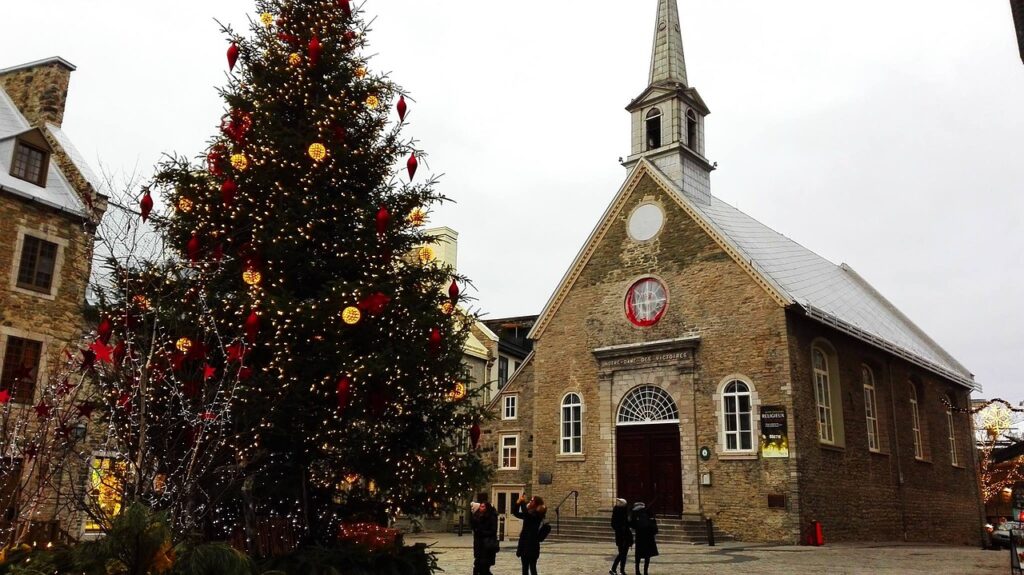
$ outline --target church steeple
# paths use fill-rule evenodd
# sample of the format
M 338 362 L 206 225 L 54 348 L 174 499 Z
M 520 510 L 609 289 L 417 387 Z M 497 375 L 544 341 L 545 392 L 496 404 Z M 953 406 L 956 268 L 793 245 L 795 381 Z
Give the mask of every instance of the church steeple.
M 704 119 L 710 112 L 697 91 L 688 85 L 677 0 L 658 0 L 658 7 L 648 87 L 626 107 L 632 117 L 631 154 L 622 164 L 630 169 L 642 158 L 646 158 L 686 193 L 699 200 L 710 194 L 710 173 L 714 168 L 704 156 Z
M 686 69 L 677 0 L 659 0 L 651 61 L 649 85 L 654 85 L 664 83 L 677 83 L 686 86 L 687 82 Z

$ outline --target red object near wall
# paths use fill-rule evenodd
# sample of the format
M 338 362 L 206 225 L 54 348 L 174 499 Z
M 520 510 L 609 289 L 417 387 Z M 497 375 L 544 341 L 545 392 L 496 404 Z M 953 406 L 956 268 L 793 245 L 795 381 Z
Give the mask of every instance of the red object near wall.
M 813 546 L 823 546 L 824 542 L 823 529 L 821 523 L 814 519 L 811 523 L 807 539 L 807 544 Z

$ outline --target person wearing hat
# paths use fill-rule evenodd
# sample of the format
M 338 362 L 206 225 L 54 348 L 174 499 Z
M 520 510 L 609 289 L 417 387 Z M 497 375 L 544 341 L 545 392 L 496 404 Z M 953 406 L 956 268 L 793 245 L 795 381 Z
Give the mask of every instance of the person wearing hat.
M 537 575 L 537 563 L 540 553 L 540 544 L 550 530 L 550 526 L 545 524 L 546 507 L 542 498 L 538 496 L 534 496 L 527 501 L 524 494 L 518 500 L 512 511 L 514 516 L 523 521 L 519 537 L 516 555 L 520 557 L 522 565 L 522 575 Z
M 496 563 L 496 555 L 499 549 L 499 543 L 497 537 L 498 518 L 496 510 L 489 505 L 489 499 L 487 493 L 482 492 L 477 495 L 477 501 L 471 504 L 470 522 L 473 532 L 473 550 L 474 556 L 473 575 L 491 575 L 490 567 Z
M 636 502 L 633 507 L 632 516 L 630 520 L 630 525 L 635 532 L 635 575 L 641 575 L 640 566 L 641 558 L 644 562 L 643 575 L 648 575 L 648 570 L 651 558 L 659 554 L 655 538 L 658 530 L 656 521 L 653 512 L 646 508 L 645 504 L 641 502 Z
M 619 567 L 621 575 L 626 575 L 625 566 L 627 562 L 628 553 L 630 548 L 633 544 L 633 534 L 629 527 L 629 519 L 628 515 L 629 511 L 628 505 L 626 499 L 616 498 L 613 507 L 611 521 L 611 526 L 615 534 L 615 543 L 618 550 L 618 554 L 615 559 L 609 571 L 609 575 L 616 575 L 616 567 Z

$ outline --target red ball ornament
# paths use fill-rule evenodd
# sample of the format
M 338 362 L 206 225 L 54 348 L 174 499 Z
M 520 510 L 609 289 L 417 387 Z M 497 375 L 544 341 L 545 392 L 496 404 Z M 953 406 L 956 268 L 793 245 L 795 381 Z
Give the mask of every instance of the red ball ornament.
M 418 167 L 418 161 L 414 152 L 412 154 L 407 162 L 407 168 L 409 176 L 410 181 L 413 179 L 415 174 Z
M 350 4 L 350 0 L 338 0 L 338 4 L 341 8 L 346 18 L 351 17 L 352 13 Z
M 191 262 L 195 263 L 198 259 L 201 247 L 201 243 L 197 235 L 194 231 L 186 247 L 188 256 Z
M 359 308 L 371 315 L 377 315 L 383 312 L 383 311 L 392 298 L 380 292 L 376 292 L 365 297 L 359 302 Z
M 253 343 L 255 340 L 260 328 L 260 324 L 259 317 L 255 309 L 250 314 L 245 322 L 244 327 L 246 338 L 249 343 Z
M 152 210 L 154 203 L 149 190 L 146 189 L 143 197 L 140 201 L 140 211 L 143 222 L 147 221 L 150 214 Z
M 313 67 L 317 66 L 322 49 L 321 44 L 316 36 L 314 35 L 309 42 L 308 47 L 308 57 L 310 65 Z
M 457 302 L 460 292 L 457 282 L 454 278 L 449 286 L 448 293 L 450 298 L 453 305 Z
M 350 43 L 355 40 L 356 36 L 355 32 L 351 31 L 352 30 L 348 30 L 343 33 L 343 38 L 346 43 Z
M 478 423 L 474 423 L 470 429 L 470 437 L 473 450 L 479 448 L 479 441 L 481 434 L 481 429 Z
M 378 236 L 382 236 L 386 233 L 391 217 L 389 212 L 385 206 L 381 206 L 376 216 L 376 232 Z
M 240 51 L 238 45 L 234 42 L 232 42 L 227 51 L 227 57 L 229 65 L 229 70 L 233 70 L 238 58 Z
M 338 409 L 343 412 L 349 405 L 351 397 L 351 382 L 348 378 L 343 376 L 339 380 L 337 384 L 337 391 Z
M 221 196 L 223 204 L 227 207 L 231 207 L 234 201 L 238 188 L 237 184 L 233 180 L 229 179 L 223 182 L 221 188 Z
M 429 337 L 429 346 L 431 353 L 437 353 L 440 349 L 442 341 L 442 335 L 440 330 L 436 327 L 431 329 Z
M 400 119 L 400 121 L 404 121 L 407 111 L 407 105 L 403 95 L 400 95 L 400 98 L 396 106 L 397 111 Z
M 209 150 L 207 157 L 207 162 L 208 170 L 212 175 L 217 176 L 221 175 L 223 171 L 223 164 L 227 151 L 225 147 L 221 145 L 216 145 Z
M 97 328 L 97 332 L 100 338 L 104 343 L 108 342 L 111 336 L 112 332 L 112 325 L 108 318 L 104 317 L 99 324 Z

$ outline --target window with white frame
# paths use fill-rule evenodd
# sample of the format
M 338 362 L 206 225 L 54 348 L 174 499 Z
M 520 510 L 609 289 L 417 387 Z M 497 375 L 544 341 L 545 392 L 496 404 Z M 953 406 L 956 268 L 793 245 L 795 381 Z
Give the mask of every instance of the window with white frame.
M 744 381 L 734 380 L 725 385 L 722 395 L 722 405 L 724 425 L 725 451 L 751 451 L 753 447 L 752 414 L 751 403 L 751 389 Z
M 954 404 L 952 397 L 948 397 L 948 404 L 946 412 L 949 436 L 949 445 L 951 460 L 951 464 L 955 466 L 959 465 L 955 433 Z
M 517 419 L 517 395 L 506 395 L 503 399 L 503 408 L 502 419 L 507 420 L 513 420 Z
M 500 469 L 518 469 L 518 459 L 519 439 L 519 435 L 503 435 L 501 438 L 501 460 Z
M 577 393 L 570 393 L 564 396 L 561 405 L 561 454 L 579 454 L 583 452 L 582 447 L 582 399 Z
M 909 383 L 910 390 L 909 403 L 910 405 L 914 452 L 915 458 L 922 459 L 924 458 L 921 424 L 919 409 L 919 400 L 916 385 L 912 382 Z
M 464 454 L 468 453 L 469 441 L 468 430 L 462 429 L 458 431 L 457 430 L 454 441 L 455 452 L 459 454 Z
M 814 381 L 816 399 L 820 441 L 826 443 L 835 443 L 835 438 L 832 414 L 831 379 L 828 360 L 824 352 L 818 347 L 812 348 Z
M 864 393 L 865 415 L 866 419 L 868 444 L 869 450 L 877 452 L 881 450 L 878 415 L 875 384 L 872 370 L 867 365 L 861 365 L 861 375 Z

